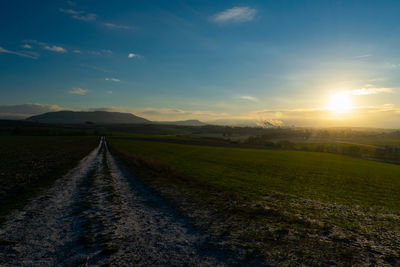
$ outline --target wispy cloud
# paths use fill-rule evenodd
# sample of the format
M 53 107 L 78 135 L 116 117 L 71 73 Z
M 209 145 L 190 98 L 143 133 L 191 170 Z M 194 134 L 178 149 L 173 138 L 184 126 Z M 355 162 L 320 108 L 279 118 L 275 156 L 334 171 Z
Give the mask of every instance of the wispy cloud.
M 104 69 L 104 68 L 92 65 L 82 64 L 80 64 L 81 67 L 94 70 L 97 71 L 99 71 L 105 73 L 115 73 L 115 71 L 107 69 Z
M 84 95 L 89 91 L 86 89 L 79 88 L 75 88 L 67 92 L 70 94 L 80 95 Z
M 99 56 L 109 56 L 113 54 L 113 51 L 108 49 L 102 49 L 100 50 L 90 50 L 86 52 L 89 54 Z
M 91 21 L 96 20 L 97 16 L 97 14 L 91 13 L 86 13 L 88 14 L 78 15 L 74 15 L 71 17 L 77 20 L 86 21 Z
M 25 40 L 21 41 L 24 43 L 35 44 L 33 45 L 43 46 L 47 45 L 46 43 L 35 40 Z
M 110 23 L 103 23 L 104 26 L 111 29 L 117 29 L 128 30 L 132 30 L 133 28 L 133 27 L 125 25 Z
M 237 98 L 250 101 L 256 102 L 259 100 L 255 97 L 251 96 L 240 96 Z
M 365 58 L 370 57 L 373 55 L 371 54 L 363 54 L 365 55 L 361 55 L 353 57 L 353 59 Z
M 28 44 L 25 44 L 21 46 L 24 48 L 27 49 L 32 49 L 32 46 Z
M 106 81 L 119 82 L 120 82 L 120 80 L 116 78 L 105 78 Z
M 130 30 L 134 29 L 134 27 L 126 25 L 108 22 L 105 22 L 98 18 L 98 15 L 94 13 L 90 13 L 80 10 L 78 10 L 70 8 L 66 9 L 64 8 L 60 8 L 59 11 L 66 14 L 70 15 L 72 19 L 89 22 L 92 21 L 96 21 L 98 25 L 101 25 L 109 29 L 118 30 Z M 76 4 L 72 5 L 69 6 L 75 6 Z
M 59 8 L 60 12 L 73 15 L 79 15 L 85 12 L 82 11 L 79 11 L 71 9 L 66 9 L 60 8 L 60 10 Z
M 44 46 L 45 51 L 46 50 L 55 52 L 60 53 L 66 53 L 67 51 L 66 49 L 60 46 L 53 45 L 51 46 L 48 45 Z
M 247 7 L 234 7 L 232 8 L 231 8 L 216 14 L 212 17 L 212 21 L 219 23 L 240 22 L 244 22 L 253 20 L 257 12 L 257 10 L 253 8 Z
M 112 94 L 114 92 L 110 90 L 106 92 L 108 93 L 106 94 Z
M 375 77 L 377 78 L 372 78 L 366 81 L 371 82 L 383 81 L 386 79 L 382 77 Z
M 77 54 L 81 54 L 82 53 L 81 50 L 77 49 L 74 49 L 73 52 Z
M 141 58 L 142 56 L 138 54 L 133 53 L 129 53 L 128 56 L 128 58 Z
M 393 88 L 363 88 L 359 89 L 355 89 L 350 91 L 351 94 L 354 95 L 372 95 L 382 93 L 391 93 L 393 92 Z
M 67 4 L 71 6 L 76 6 L 76 3 L 72 1 L 67 1 Z
M 83 11 L 80 11 L 72 9 L 67 9 L 59 8 L 60 12 L 68 14 L 70 14 L 73 19 L 84 21 L 91 21 L 96 20 L 97 16 L 97 14 L 91 13 L 87 13 Z
M 0 47 L 0 53 L 13 54 L 18 56 L 23 57 L 29 58 L 36 59 L 39 57 L 39 54 L 35 53 L 21 52 L 8 50 L 3 48 L 4 47 Z
M 31 47 L 32 49 L 32 46 L 28 44 L 33 44 L 38 46 L 45 50 L 46 50 L 59 53 L 67 53 L 67 49 L 61 46 L 46 44 L 48 43 L 38 41 L 36 40 L 26 40 L 22 41 L 26 44 L 23 45 L 27 45 Z

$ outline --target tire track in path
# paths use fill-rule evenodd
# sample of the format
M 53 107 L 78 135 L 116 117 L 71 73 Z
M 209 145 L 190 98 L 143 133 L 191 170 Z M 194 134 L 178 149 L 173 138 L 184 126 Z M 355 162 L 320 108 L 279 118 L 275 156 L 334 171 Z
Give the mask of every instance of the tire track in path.
M 130 174 L 128 170 L 112 156 L 107 147 L 106 141 L 103 137 L 98 147 L 87 156 L 71 171 L 55 182 L 53 186 L 40 196 L 34 199 L 22 210 L 11 213 L 0 229 L 0 266 L 66 266 L 110 264 L 114 266 L 217 266 L 226 265 L 225 254 L 208 246 L 209 238 L 204 234 L 197 232 L 182 218 L 160 198 L 149 191 Z

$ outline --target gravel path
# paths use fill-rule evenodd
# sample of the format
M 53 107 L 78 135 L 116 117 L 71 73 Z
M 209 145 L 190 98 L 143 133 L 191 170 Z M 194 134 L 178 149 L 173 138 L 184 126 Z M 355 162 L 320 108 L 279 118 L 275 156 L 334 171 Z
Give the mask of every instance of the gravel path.
M 197 232 L 181 217 L 161 199 L 150 192 L 131 175 L 109 152 L 106 142 L 103 138 L 98 147 L 82 160 L 77 167 L 55 182 L 53 186 L 40 196 L 34 199 L 24 209 L 10 214 L 0 229 L 0 266 L 58 266 L 97 265 L 110 264 L 114 266 L 223 266 L 226 262 L 224 253 L 208 245 L 209 238 L 205 235 Z

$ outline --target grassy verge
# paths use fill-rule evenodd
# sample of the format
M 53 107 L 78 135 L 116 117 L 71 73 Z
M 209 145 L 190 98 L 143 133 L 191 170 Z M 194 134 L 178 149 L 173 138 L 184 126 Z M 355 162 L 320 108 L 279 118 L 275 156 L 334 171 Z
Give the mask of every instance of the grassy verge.
M 23 207 L 31 197 L 35 196 L 72 168 L 98 144 L 98 138 L 94 137 L 54 137 L 2 136 L 0 140 L 0 222 L 4 220 L 4 216 L 12 210 Z
M 267 264 L 394 264 L 399 263 L 399 249 L 400 195 L 396 193 L 400 188 L 400 166 L 323 153 L 290 151 L 276 151 L 183 145 L 166 143 L 115 139 L 108 140 L 114 152 L 127 162 L 141 179 L 179 208 L 183 214 L 192 219 L 195 225 L 210 232 L 217 239 L 223 236 L 223 245 L 242 251 L 242 260 L 249 262 L 259 257 Z

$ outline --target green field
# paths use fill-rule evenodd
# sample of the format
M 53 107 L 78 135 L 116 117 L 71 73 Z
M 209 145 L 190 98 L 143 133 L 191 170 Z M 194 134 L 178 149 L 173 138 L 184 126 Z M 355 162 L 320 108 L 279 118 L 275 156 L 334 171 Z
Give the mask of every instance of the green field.
M 27 202 L 29 198 L 36 195 L 44 188 L 48 186 L 63 174 L 77 164 L 80 160 L 98 145 L 98 137 L 47 136 L 0 136 L 0 218 L 12 209 L 19 208 Z
M 346 204 L 357 204 L 368 207 L 373 206 L 383 207 L 391 210 L 400 211 L 400 165 L 376 162 L 344 156 L 325 153 L 295 151 L 242 149 L 184 145 L 157 142 L 129 141 L 113 139 L 111 143 L 118 149 L 163 163 L 167 164 L 183 174 L 215 187 L 237 193 L 252 198 L 259 198 L 269 192 L 278 192 L 283 194 L 328 202 L 336 202 Z
M 243 246 L 255 257 L 261 255 L 266 264 L 272 264 L 290 259 L 294 262 L 322 265 L 327 264 L 344 265 L 359 264 L 387 264 L 400 263 L 399 247 L 400 227 L 400 165 L 391 164 L 334 154 L 314 152 L 216 147 L 110 138 L 109 142 L 112 150 L 127 163 L 140 179 L 175 205 L 199 227 L 210 232 L 215 236 L 225 236 L 231 246 Z

